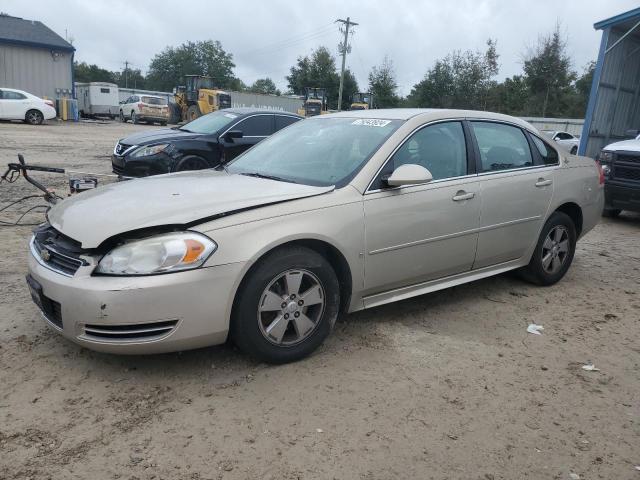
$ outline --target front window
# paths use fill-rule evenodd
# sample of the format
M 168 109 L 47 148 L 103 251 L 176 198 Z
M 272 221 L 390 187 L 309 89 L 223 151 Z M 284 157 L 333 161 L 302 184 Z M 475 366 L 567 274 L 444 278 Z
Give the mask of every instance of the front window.
M 206 134 L 212 134 L 221 130 L 237 119 L 238 115 L 230 112 L 222 111 L 218 111 L 200 117 L 182 126 L 179 130 L 195 133 Z
M 279 178 L 288 181 L 310 185 L 342 187 L 348 183 L 390 135 L 401 125 L 401 121 L 393 120 L 343 118 L 316 118 L 298 122 L 261 142 L 229 164 L 227 169 L 230 173 L 259 175 Z

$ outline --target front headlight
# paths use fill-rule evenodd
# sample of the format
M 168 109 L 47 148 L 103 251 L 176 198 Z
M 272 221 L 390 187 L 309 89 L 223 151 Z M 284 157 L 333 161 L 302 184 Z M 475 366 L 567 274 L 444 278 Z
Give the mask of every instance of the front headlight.
M 613 159 L 613 152 L 609 151 L 602 150 L 598 156 L 598 160 L 601 164 L 606 163 L 611 163 Z
M 149 156 L 154 155 L 163 151 L 169 147 L 169 144 L 159 144 L 157 145 L 144 146 L 135 150 L 131 155 L 132 158 L 137 158 Z
M 96 273 L 115 275 L 146 275 L 187 270 L 200 267 L 217 248 L 217 244 L 206 236 L 195 232 L 178 232 L 159 235 L 139 240 L 134 240 L 119 246 L 113 249 L 101 259 L 96 269 Z

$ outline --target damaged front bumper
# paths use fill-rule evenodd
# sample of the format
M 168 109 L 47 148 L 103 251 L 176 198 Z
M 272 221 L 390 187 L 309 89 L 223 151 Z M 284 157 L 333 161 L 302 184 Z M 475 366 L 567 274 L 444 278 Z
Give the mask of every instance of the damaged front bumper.
M 145 354 L 178 351 L 225 343 L 227 336 L 234 293 L 243 267 L 242 262 L 167 274 L 135 277 L 95 276 L 91 274 L 96 264 L 81 266 L 73 276 L 63 275 L 46 267 L 30 253 L 28 281 L 32 296 L 50 327 L 71 341 L 97 351 L 124 354 Z

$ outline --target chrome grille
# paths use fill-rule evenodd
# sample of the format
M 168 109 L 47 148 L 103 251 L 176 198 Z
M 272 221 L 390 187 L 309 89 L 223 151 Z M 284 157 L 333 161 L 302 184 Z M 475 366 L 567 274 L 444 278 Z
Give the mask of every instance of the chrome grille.
M 59 233 L 49 225 L 45 225 L 36 229 L 30 245 L 32 254 L 40 264 L 52 270 L 67 276 L 73 276 L 80 267 L 88 263 L 79 257 L 83 251 L 79 243 Z
M 120 156 L 124 154 L 132 145 L 125 144 L 120 142 L 118 142 L 115 147 L 114 150 L 114 154 Z

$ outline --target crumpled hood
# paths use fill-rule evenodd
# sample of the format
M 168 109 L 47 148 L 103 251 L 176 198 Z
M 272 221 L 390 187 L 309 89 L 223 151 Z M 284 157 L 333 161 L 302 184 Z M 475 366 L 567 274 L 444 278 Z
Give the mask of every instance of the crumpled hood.
M 317 187 L 258 178 L 209 170 L 203 170 L 162 175 L 110 184 L 72 196 L 58 203 L 48 211 L 48 220 L 56 230 L 81 243 L 83 248 L 95 248 L 105 240 L 115 235 L 142 228 L 166 225 L 185 225 L 220 214 L 253 207 L 327 193 L 335 187 Z
M 625 151 L 640 152 L 640 140 L 631 139 L 633 140 L 627 140 L 614 143 L 606 146 L 603 150 L 608 151 Z
M 119 141 L 127 145 L 140 145 L 159 142 L 165 140 L 171 140 L 195 138 L 202 135 L 195 133 L 182 131 L 177 129 L 172 129 L 169 128 L 165 129 L 156 129 L 140 132 L 129 136 Z

